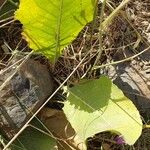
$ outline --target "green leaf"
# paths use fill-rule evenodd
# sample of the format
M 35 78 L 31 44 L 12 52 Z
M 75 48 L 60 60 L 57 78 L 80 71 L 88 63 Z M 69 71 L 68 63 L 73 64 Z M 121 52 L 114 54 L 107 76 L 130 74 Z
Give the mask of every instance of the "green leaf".
M 20 5 L 18 10 L 16 11 L 15 16 L 16 19 L 20 20 L 23 25 L 24 30 L 23 34 L 28 42 L 30 47 L 31 48 L 36 51 L 42 53 L 49 58 L 54 61 L 61 53 L 63 48 L 66 46 L 75 39 L 78 34 L 81 30 L 88 22 L 92 20 L 95 2 L 95 0 L 41 0 L 28 0 L 20 0 Z
M 141 134 L 142 128 L 142 121 L 138 111 L 132 102 L 128 98 L 124 96 L 123 92 L 115 85 L 111 81 L 108 77 L 102 77 L 99 79 L 93 80 L 82 83 L 69 89 L 69 95 L 63 109 L 66 115 L 68 120 L 71 124 L 74 129 L 83 142 L 89 137 L 90 137 L 97 133 L 105 131 L 111 131 L 116 133 L 122 136 L 126 143 L 131 145 L 134 144 Z
M 79 108 L 78 106 L 83 106 L 86 111 L 91 112 L 95 112 L 93 111 L 98 110 L 103 107 L 107 105 L 110 98 L 111 90 L 111 81 L 106 78 L 103 78 L 103 80 L 90 80 L 87 82 L 83 82 L 79 84 L 79 85 L 74 88 L 69 89 L 70 93 L 70 97 L 69 95 L 68 99 L 72 105 L 72 102 L 74 105 L 74 101 L 76 101 L 76 103 L 75 107 L 77 106 L 78 110 L 79 109 L 84 109 L 81 107 Z M 97 100 L 102 100 L 100 104 L 99 103 Z M 74 99 L 78 99 L 78 101 L 74 100 Z M 97 91 L 99 92 L 96 92 Z
M 56 140 L 50 136 L 47 135 L 41 132 L 36 129 L 33 129 L 35 128 L 28 126 L 30 127 L 27 127 L 15 141 L 11 146 L 11 150 L 54 150 L 54 146 L 56 146 Z M 42 131 L 45 131 L 43 127 L 38 121 L 34 119 L 32 122 L 33 126 L 34 126 Z
M 56 144 L 55 140 L 46 135 L 43 134 L 36 130 L 32 128 L 27 128 L 19 137 L 17 141 L 13 144 L 12 149 L 13 150 L 54 150 L 54 146 L 56 146 Z

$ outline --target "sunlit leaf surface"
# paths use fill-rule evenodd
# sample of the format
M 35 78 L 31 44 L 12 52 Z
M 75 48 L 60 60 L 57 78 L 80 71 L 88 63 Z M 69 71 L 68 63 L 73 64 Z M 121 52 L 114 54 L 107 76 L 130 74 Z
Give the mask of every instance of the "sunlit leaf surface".
M 38 51 L 42 53 L 49 58 L 54 61 L 61 53 L 63 48 L 68 45 L 71 41 L 75 39 L 78 34 L 81 30 L 88 22 L 92 20 L 95 2 L 95 0 L 41 0 L 20 0 L 20 5 L 18 10 L 16 11 L 15 16 L 16 19 L 20 20 L 23 25 L 23 34 L 28 42 L 30 47 L 31 48 L 36 51 Z
M 69 89 L 69 92 L 68 101 L 65 102 L 65 105 L 63 109 L 68 119 L 72 126 L 75 130 L 77 134 L 82 140 L 84 142 L 87 138 L 92 136 L 97 133 L 105 131 L 111 131 L 116 133 L 122 136 L 126 143 L 131 145 L 134 144 L 141 134 L 142 128 L 142 122 L 138 111 L 134 105 L 128 98 L 124 96 L 123 92 L 106 77 L 102 77 L 99 79 L 93 80 L 82 83 L 73 87 Z

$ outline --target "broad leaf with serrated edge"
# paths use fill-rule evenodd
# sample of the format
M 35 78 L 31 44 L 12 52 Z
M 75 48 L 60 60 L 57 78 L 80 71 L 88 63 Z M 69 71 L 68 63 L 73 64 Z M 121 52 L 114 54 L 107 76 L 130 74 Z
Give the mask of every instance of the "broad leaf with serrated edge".
M 16 11 L 15 16 L 16 19 L 20 20 L 23 25 L 23 34 L 28 42 L 30 47 L 34 50 L 42 53 L 49 58 L 54 61 L 61 53 L 63 48 L 66 46 L 75 39 L 78 34 L 85 25 L 90 21 L 92 21 L 94 8 L 95 4 L 95 0 L 41 0 L 20 0 L 20 5 L 18 10 Z

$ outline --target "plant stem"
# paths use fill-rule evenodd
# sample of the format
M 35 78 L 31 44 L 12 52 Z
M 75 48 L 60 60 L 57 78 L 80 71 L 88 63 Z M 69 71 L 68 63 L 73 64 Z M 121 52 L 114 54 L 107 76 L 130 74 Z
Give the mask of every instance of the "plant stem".
M 104 16 L 104 10 L 106 5 L 106 1 L 108 0 L 104 0 L 102 4 L 101 12 L 100 17 L 100 23 L 99 27 L 100 25 L 99 30 L 99 47 L 98 54 L 94 63 L 93 67 L 96 65 L 101 56 L 103 50 L 102 43 L 102 36 L 103 32 L 102 28 L 102 24 Z
M 102 3 L 102 9 L 101 7 L 100 17 L 99 30 L 99 45 L 98 54 L 95 61 L 93 65 L 90 73 L 89 76 L 91 76 L 93 68 L 94 68 L 101 56 L 103 50 L 102 45 L 102 35 L 103 33 L 102 28 L 102 24 L 104 16 L 104 11 L 106 3 L 107 0 L 104 0 Z
M 145 129 L 150 128 L 150 125 L 146 124 L 147 125 L 143 125 L 143 129 Z

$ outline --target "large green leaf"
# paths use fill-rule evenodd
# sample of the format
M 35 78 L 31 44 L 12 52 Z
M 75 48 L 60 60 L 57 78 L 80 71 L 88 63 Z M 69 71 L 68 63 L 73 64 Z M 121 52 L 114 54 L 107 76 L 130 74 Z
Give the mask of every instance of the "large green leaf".
M 92 20 L 93 16 L 93 12 L 95 1 L 96 0 L 41 0 L 20 0 L 20 5 L 18 10 L 16 11 L 15 16 L 16 19 L 20 20 L 23 25 L 24 30 L 23 33 L 26 39 L 29 43 L 29 45 L 33 50 L 41 52 L 46 56 L 52 60 L 55 60 L 61 53 L 62 49 L 70 43 L 78 34 L 81 30 L 88 22 Z
M 66 101 L 63 109 L 65 114 L 66 114 L 68 120 L 71 124 L 74 129 L 83 142 L 89 137 L 90 137 L 97 133 L 105 131 L 111 131 L 116 133 L 122 136 L 126 143 L 131 144 L 129 145 L 134 144 L 141 134 L 142 128 L 142 122 L 138 111 L 132 102 L 126 97 L 124 95 L 120 89 L 115 85 L 111 82 L 111 80 L 106 77 L 102 77 L 99 79 L 93 80 L 82 83 L 69 89 L 69 92 L 68 101 Z

